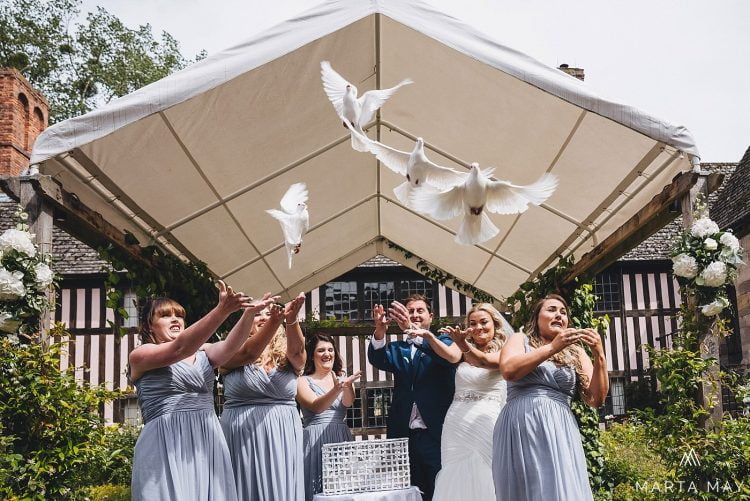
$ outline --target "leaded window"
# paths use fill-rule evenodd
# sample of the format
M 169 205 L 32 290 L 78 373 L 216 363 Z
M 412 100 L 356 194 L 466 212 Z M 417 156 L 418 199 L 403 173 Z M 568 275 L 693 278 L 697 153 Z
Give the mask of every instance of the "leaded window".
M 325 287 L 325 317 L 340 320 L 346 319 L 353 320 L 359 320 L 358 310 L 357 289 L 357 281 L 343 281 L 341 282 L 329 282 Z

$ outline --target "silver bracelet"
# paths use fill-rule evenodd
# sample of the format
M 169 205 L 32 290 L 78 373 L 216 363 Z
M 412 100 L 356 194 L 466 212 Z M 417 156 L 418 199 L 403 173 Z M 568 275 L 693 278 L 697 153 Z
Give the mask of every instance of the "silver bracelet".
M 298 323 L 298 319 L 295 319 L 294 322 L 288 323 L 286 323 L 286 327 L 289 327 L 294 325 Z

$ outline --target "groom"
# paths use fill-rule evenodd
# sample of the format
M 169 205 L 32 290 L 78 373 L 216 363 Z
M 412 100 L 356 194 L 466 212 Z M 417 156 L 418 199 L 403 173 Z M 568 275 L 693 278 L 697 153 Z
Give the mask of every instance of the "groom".
M 429 330 L 433 317 L 428 299 L 417 293 L 405 299 L 404 304 L 393 301 L 387 319 L 382 305 L 374 305 L 373 312 L 375 331 L 368 350 L 368 359 L 375 368 L 394 373 L 395 380 L 393 396 L 387 422 L 387 438 L 409 438 L 411 482 L 422 490 L 426 501 L 432 498 L 436 476 L 441 467 L 440 444 L 443 422 L 454 395 L 455 366 L 437 355 L 431 343 L 443 343 L 449 347 L 453 341 L 446 335 L 436 336 L 432 335 L 411 337 L 406 341 L 385 342 L 385 334 L 390 321 L 395 320 L 401 329 L 415 331 L 422 329 Z

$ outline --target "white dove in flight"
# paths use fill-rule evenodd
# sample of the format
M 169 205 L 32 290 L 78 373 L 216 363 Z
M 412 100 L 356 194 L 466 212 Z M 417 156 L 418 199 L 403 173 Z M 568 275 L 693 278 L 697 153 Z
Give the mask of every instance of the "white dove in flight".
M 424 147 L 424 141 L 421 137 L 417 138 L 414 148 L 411 152 L 404 152 L 365 137 L 359 137 L 367 146 L 369 151 L 386 166 L 398 174 L 406 177 L 407 181 L 394 188 L 394 195 L 405 205 L 410 206 L 411 193 L 414 189 L 425 188 L 431 188 L 438 191 L 442 191 L 464 182 L 468 174 L 450 168 L 441 166 L 429 160 L 425 154 Z M 352 131 L 352 135 L 359 135 L 357 131 Z
M 473 163 L 464 183 L 440 192 L 425 190 L 413 190 L 411 196 L 411 204 L 416 210 L 426 213 L 439 220 L 447 219 L 464 214 L 455 239 L 458 243 L 472 245 L 484 242 L 494 237 L 499 231 L 486 213 L 508 214 L 521 213 L 527 210 L 529 204 L 539 205 L 552 195 L 558 184 L 558 178 L 552 174 L 546 173 L 532 184 L 523 186 L 515 185 L 507 181 L 490 179 L 493 169 L 488 169 L 483 173 L 477 163 Z
M 305 183 L 295 183 L 289 187 L 280 202 L 282 210 L 270 209 L 265 211 L 279 221 L 281 226 L 284 237 L 284 241 L 288 256 L 288 260 L 289 270 L 292 266 L 292 259 L 293 255 L 299 253 L 302 245 L 302 237 L 309 228 L 309 216 L 306 203 L 308 199 L 308 191 Z
M 371 121 L 377 110 L 402 86 L 413 83 L 412 79 L 405 79 L 395 86 L 387 89 L 383 89 L 366 91 L 362 96 L 358 97 L 358 88 L 346 80 L 333 69 L 328 61 L 321 61 L 321 74 L 324 90 L 339 116 L 347 128 L 354 128 L 364 136 L 362 127 Z M 356 136 L 352 134 L 352 148 L 361 152 L 368 151 L 366 145 Z

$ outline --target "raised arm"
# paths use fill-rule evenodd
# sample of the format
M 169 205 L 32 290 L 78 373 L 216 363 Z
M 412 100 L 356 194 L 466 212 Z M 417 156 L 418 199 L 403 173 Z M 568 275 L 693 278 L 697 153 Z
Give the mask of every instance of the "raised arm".
M 471 365 L 488 369 L 499 370 L 500 352 L 486 353 L 478 349 L 473 345 L 467 342 L 466 338 L 470 336 L 476 331 L 480 331 L 482 328 L 471 327 L 463 331 L 458 327 L 444 327 L 439 332 L 449 335 L 460 352 L 464 360 Z
M 595 408 L 600 407 L 604 402 L 609 391 L 609 382 L 605 355 L 600 336 L 598 332 L 593 328 L 579 330 L 581 341 L 590 346 L 593 359 L 593 363 L 584 349 L 579 348 L 579 358 L 584 373 L 588 378 L 588 385 L 583 387 L 583 400 L 589 405 Z
M 396 365 L 391 354 L 391 349 L 386 345 L 385 338 L 386 331 L 391 319 L 386 318 L 384 306 L 377 304 L 373 306 L 372 312 L 375 329 L 372 339 L 368 348 L 368 361 L 375 367 L 381 370 L 391 372 L 395 372 L 400 369 Z
M 305 365 L 306 357 L 304 335 L 298 321 L 298 315 L 301 308 L 304 304 L 305 296 L 302 291 L 297 297 L 285 305 L 284 311 L 287 342 L 287 358 L 289 362 L 299 374 Z
M 245 309 L 241 317 L 224 340 L 214 343 L 204 345 L 204 350 L 210 361 L 214 367 L 220 366 L 229 361 L 244 343 L 251 328 L 255 315 L 271 305 L 278 298 L 271 296 L 271 293 L 266 293 L 261 300 L 253 302 L 252 306 Z
M 500 369 L 504 378 L 509 381 L 515 381 L 524 377 L 540 364 L 567 346 L 579 341 L 578 329 L 568 328 L 560 333 L 549 343 L 526 353 L 523 342 L 524 334 L 520 333 L 512 335 L 501 351 L 500 358 Z
M 240 348 L 222 367 L 222 369 L 231 370 L 235 368 L 254 363 L 262 354 L 264 350 L 273 337 L 282 321 L 283 315 L 283 309 L 277 305 L 273 304 L 269 306 L 270 316 L 263 326 L 253 335 L 247 338 Z M 245 336 L 248 336 L 249 328 L 245 332 Z
M 425 351 L 429 350 L 433 352 L 446 362 L 453 365 L 461 361 L 461 352 L 455 343 L 447 344 L 445 341 L 445 337 L 442 339 L 435 335 L 430 331 L 426 329 L 407 329 L 405 332 L 408 336 L 413 338 L 419 336 L 423 339 L 422 345 L 418 347 Z
M 143 344 L 132 351 L 129 356 L 129 361 L 132 381 L 138 380 L 145 371 L 168 366 L 191 356 L 196 353 L 199 349 L 231 313 L 242 308 L 252 307 L 251 299 L 240 292 L 235 292 L 223 282 L 218 281 L 219 297 L 218 303 L 210 312 L 180 333 L 173 341 L 158 344 L 152 343 Z

